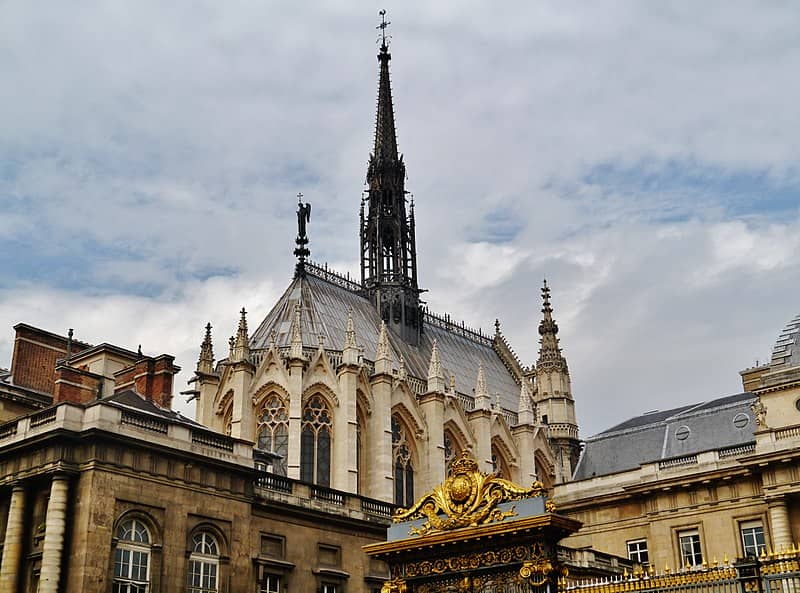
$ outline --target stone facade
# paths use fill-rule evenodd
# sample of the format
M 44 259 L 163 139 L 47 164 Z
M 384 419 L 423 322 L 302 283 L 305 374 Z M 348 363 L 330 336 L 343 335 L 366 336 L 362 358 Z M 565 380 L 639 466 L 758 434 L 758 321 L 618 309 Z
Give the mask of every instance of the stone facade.
M 782 333 L 770 363 L 741 372 L 745 393 L 709 402 L 635 418 L 597 436 L 589 438 L 574 481 L 556 487 L 556 499 L 562 512 L 583 522 L 583 529 L 563 542 L 570 547 L 584 547 L 636 559 L 640 556 L 659 569 L 719 561 L 790 547 L 800 539 L 800 353 L 800 324 L 788 326 L 793 330 Z M 658 453 L 648 454 L 650 440 Z

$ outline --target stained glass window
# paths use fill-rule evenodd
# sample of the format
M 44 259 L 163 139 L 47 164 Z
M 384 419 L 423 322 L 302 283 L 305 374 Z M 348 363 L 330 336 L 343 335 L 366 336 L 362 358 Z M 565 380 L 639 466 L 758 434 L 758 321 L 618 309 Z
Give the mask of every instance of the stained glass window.
M 301 480 L 318 484 L 324 486 L 330 486 L 332 420 L 330 412 L 322 397 L 317 395 L 309 399 L 304 409 L 301 433 Z
M 258 448 L 270 451 L 281 456 L 281 460 L 276 460 L 273 464 L 273 472 L 280 475 L 287 475 L 286 462 L 288 455 L 288 414 L 286 405 L 282 398 L 276 394 L 271 394 L 264 401 L 258 413 L 257 444 Z

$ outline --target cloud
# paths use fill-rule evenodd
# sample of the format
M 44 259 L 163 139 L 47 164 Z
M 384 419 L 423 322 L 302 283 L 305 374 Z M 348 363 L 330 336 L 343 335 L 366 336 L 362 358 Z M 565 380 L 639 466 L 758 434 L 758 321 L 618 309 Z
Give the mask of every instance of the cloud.
M 487 328 L 496 316 L 527 363 L 536 359 L 541 277 L 550 280 L 564 349 L 569 359 L 583 436 L 642 411 L 715 397 L 739 389 L 737 370 L 765 356 L 785 321 L 797 313 L 800 170 L 796 151 L 800 15 L 791 3 L 722 2 L 653 5 L 631 2 L 482 4 L 405 2 L 389 7 L 393 38 L 391 70 L 399 139 L 416 205 L 420 278 L 432 308 Z M 21 0 L 5 4 L 0 29 L 0 164 L 0 262 L 4 272 L 0 321 L 33 323 L 58 332 L 72 325 L 84 339 L 176 353 L 183 367 L 192 367 L 205 321 L 219 324 L 221 349 L 244 303 L 255 325 L 292 275 L 295 195 L 301 190 L 314 207 L 310 230 L 312 258 L 357 273 L 357 213 L 373 131 L 377 67 L 374 41 L 377 10 L 356 2 L 328 4 L 145 2 L 41 6 Z M 0 355 L 8 361 L 8 341 L 0 343 Z

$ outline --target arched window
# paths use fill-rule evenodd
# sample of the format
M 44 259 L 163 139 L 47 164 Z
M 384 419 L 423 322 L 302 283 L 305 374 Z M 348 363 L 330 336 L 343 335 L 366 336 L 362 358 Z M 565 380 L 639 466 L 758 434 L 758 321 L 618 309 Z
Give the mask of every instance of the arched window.
M 311 398 L 304 409 L 301 433 L 301 480 L 318 484 L 324 486 L 330 486 L 331 450 L 331 415 L 322 397 L 317 395 Z
M 280 475 L 286 475 L 287 471 L 286 461 L 288 456 L 288 415 L 285 403 L 281 397 L 273 393 L 267 397 L 258 416 L 257 441 L 258 448 L 270 451 L 281 456 L 281 459 L 273 463 L 273 472 Z
M 199 531 L 192 536 L 192 550 L 189 560 L 188 585 L 188 593 L 218 593 L 219 555 L 219 548 L 216 538 L 207 531 Z
M 497 476 L 506 479 L 511 479 L 510 472 L 506 460 L 496 447 L 492 444 L 491 450 L 492 470 Z
M 450 471 L 450 465 L 452 461 L 460 456 L 461 451 L 457 441 L 448 430 L 444 430 L 444 457 L 446 474 L 449 475 Z
M 151 538 L 148 529 L 140 519 L 131 518 L 124 521 L 118 526 L 116 535 L 118 542 L 115 552 L 114 567 L 113 593 L 145 593 L 149 590 L 150 574 L 150 560 Z
M 391 419 L 392 437 L 392 447 L 394 471 L 394 503 L 400 506 L 410 507 L 414 502 L 414 473 L 409 444 L 405 429 L 398 418 L 394 414 Z

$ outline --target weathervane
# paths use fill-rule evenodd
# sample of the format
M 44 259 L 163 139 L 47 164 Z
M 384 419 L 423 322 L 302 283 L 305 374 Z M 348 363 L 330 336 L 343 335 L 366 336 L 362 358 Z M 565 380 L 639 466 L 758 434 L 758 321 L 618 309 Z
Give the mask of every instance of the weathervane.
M 297 220 L 298 228 L 298 234 L 295 241 L 297 246 L 293 253 L 298 259 L 295 271 L 295 276 L 303 276 L 305 272 L 305 260 L 311 254 L 307 246 L 309 241 L 307 235 L 307 223 L 310 222 L 311 210 L 311 204 L 302 202 L 303 194 L 298 192 L 297 196 L 298 200 Z
M 387 41 L 386 28 L 391 24 L 388 20 L 387 22 L 385 16 L 387 10 L 383 9 L 378 12 L 381 18 L 381 23 L 375 28 L 381 30 L 381 48 L 384 50 L 388 48 Z M 387 38 L 391 39 L 391 35 Z

